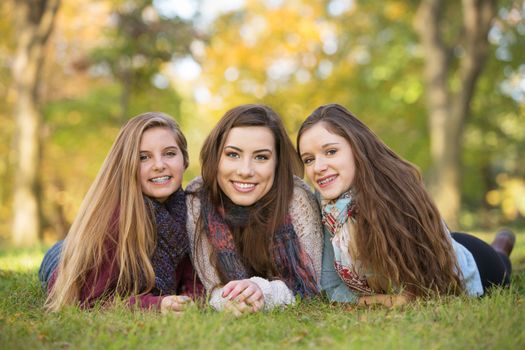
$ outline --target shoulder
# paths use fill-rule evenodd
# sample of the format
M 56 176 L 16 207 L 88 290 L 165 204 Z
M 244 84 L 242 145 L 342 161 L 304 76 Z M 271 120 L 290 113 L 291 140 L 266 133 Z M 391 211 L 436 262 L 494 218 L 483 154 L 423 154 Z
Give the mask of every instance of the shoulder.
M 298 205 L 309 205 L 317 207 L 317 201 L 313 193 L 310 188 L 300 177 L 294 176 L 294 187 L 292 200 L 291 207 Z
M 186 187 L 185 191 L 187 195 L 194 195 L 198 193 L 202 187 L 203 183 L 202 177 L 201 176 L 197 176 L 197 177 L 190 181 Z
M 200 202 L 199 193 L 202 187 L 202 179 L 200 176 L 195 178 L 187 185 L 185 190 L 186 194 L 186 199 L 188 219 L 188 224 L 194 223 L 197 219 L 199 215 L 200 211 Z
M 292 200 L 289 207 L 289 210 L 293 224 L 300 231 L 320 230 L 321 226 L 320 221 L 320 212 L 318 204 L 314 195 L 306 184 L 299 178 L 294 178 L 294 190 Z

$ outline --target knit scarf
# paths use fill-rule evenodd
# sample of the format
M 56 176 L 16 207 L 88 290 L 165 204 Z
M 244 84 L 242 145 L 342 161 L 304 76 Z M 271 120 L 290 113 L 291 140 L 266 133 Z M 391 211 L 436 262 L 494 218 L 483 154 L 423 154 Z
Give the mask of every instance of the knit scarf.
M 208 197 L 201 191 L 201 213 L 208 240 L 216 253 L 217 259 L 217 267 L 229 281 L 251 278 L 251 272 L 247 270 L 237 250 L 232 232 L 229 227 L 237 227 L 242 229 L 248 226 L 250 219 L 250 213 L 253 208 L 238 206 L 230 202 L 219 208 L 215 208 Z M 273 236 L 273 241 L 270 248 L 271 256 L 279 278 L 295 293 L 303 297 L 313 296 L 318 293 L 313 270 L 309 256 L 304 251 L 292 224 L 290 215 L 286 215 L 284 223 L 278 227 Z M 259 276 L 269 278 L 276 276 Z
M 163 295 L 171 295 L 177 293 L 177 280 L 175 274 L 178 265 L 181 261 L 189 252 L 189 242 L 186 229 L 186 209 L 185 192 L 180 188 L 168 198 L 165 202 L 161 203 L 151 198 L 144 196 L 146 206 L 150 208 L 155 218 L 156 232 L 157 233 L 156 246 L 152 256 L 151 261 L 155 275 L 155 287 L 152 293 Z
M 359 263 L 353 260 L 349 253 L 349 248 L 350 240 L 354 238 L 350 236 L 347 226 L 345 228 L 346 222 L 355 223 L 357 214 L 355 202 L 355 196 L 351 189 L 341 195 L 334 201 L 322 201 L 322 221 L 324 226 L 332 236 L 331 240 L 334 251 L 334 265 L 335 269 L 344 283 L 351 289 L 362 294 L 371 294 L 372 291 L 368 284 L 366 277 L 360 269 Z

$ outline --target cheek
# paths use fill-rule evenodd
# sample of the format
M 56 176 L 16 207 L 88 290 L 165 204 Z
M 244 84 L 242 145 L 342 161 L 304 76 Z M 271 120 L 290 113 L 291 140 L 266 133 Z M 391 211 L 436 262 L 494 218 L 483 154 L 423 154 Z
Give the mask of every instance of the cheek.
M 273 184 L 275 179 L 276 169 L 276 164 L 274 163 L 270 165 L 269 165 L 267 169 L 265 169 L 265 178 L 267 182 L 267 186 L 270 188 L 271 188 Z
M 145 164 L 141 163 L 139 167 L 139 176 L 142 182 L 143 181 L 147 178 L 148 175 L 147 172 L 147 166 Z
M 311 166 L 305 166 L 305 174 L 308 179 L 313 182 L 314 177 L 313 176 L 313 167 Z
M 221 177 L 225 176 L 226 173 L 228 173 L 228 167 L 224 159 L 221 158 L 221 159 L 219 162 L 217 170 L 217 178 L 220 180 Z
M 181 178 L 182 178 L 184 173 L 186 169 L 186 166 L 183 158 L 181 156 L 180 162 L 179 160 L 177 168 L 178 172 L 178 176 Z

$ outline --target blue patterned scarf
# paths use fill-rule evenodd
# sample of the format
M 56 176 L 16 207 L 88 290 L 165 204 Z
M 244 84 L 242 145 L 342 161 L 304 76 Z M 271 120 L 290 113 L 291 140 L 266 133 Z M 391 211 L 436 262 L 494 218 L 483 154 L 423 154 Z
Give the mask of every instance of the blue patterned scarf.
M 322 223 L 327 228 L 331 235 L 333 237 L 349 219 L 355 222 L 356 215 L 355 196 L 352 190 L 350 190 L 342 194 L 335 200 L 322 202 Z
M 322 201 L 322 221 L 325 228 L 330 232 L 332 245 L 334 250 L 334 267 L 341 279 L 347 286 L 347 287 L 360 294 L 372 294 L 373 292 L 368 283 L 366 275 L 358 267 L 359 264 L 353 260 L 349 253 L 349 243 L 353 239 L 343 227 L 348 221 L 355 223 L 357 214 L 355 196 L 351 189 L 341 195 L 336 200 Z

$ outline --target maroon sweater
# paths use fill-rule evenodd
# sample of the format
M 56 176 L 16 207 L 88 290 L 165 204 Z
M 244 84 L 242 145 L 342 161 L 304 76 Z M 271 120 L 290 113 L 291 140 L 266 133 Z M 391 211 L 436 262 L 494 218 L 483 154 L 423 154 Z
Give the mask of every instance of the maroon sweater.
M 97 300 L 104 296 L 111 295 L 115 289 L 118 276 L 119 270 L 116 258 L 116 248 L 114 245 L 107 248 L 107 252 L 98 271 L 92 270 L 87 277 L 86 282 L 80 291 L 80 298 L 79 300 L 81 307 L 88 308 L 93 307 Z M 186 256 L 179 264 L 176 270 L 176 274 L 177 294 L 189 296 L 190 298 L 195 299 L 204 295 L 204 288 L 194 269 L 189 256 Z M 141 309 L 155 309 L 160 310 L 160 306 L 162 299 L 167 295 L 155 295 L 151 293 L 141 295 L 131 296 L 127 301 L 130 306 L 138 305 Z M 48 292 L 53 288 L 56 279 L 57 269 L 54 270 L 48 284 Z

